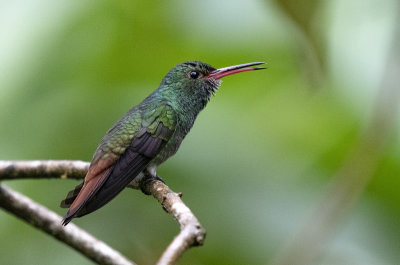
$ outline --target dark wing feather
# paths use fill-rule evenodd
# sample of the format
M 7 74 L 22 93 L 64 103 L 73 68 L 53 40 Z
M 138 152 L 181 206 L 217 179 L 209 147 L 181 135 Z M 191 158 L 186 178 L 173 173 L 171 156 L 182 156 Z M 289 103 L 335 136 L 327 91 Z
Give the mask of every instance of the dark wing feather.
M 128 147 L 124 153 L 116 163 L 111 172 L 99 190 L 86 202 L 84 208 L 76 215 L 79 217 L 94 211 L 106 204 L 124 189 L 139 173 L 143 171 L 150 161 L 154 158 L 165 143 L 166 142 L 158 138 L 153 137 L 148 133 L 146 133 L 136 140 L 134 144 Z
M 156 131 L 152 130 L 151 132 L 144 130 L 132 139 L 131 144 L 127 147 L 122 155 L 116 160 L 112 160 L 111 157 L 99 159 L 91 166 L 85 178 L 83 185 L 77 194 L 79 186 L 68 194 L 67 198 L 62 203 L 63 206 L 71 205 L 64 219 L 63 224 L 66 225 L 75 217 L 79 217 L 85 215 L 94 211 L 106 204 L 125 188 L 148 164 L 159 152 L 168 141 L 173 134 L 172 130 L 163 125 L 163 123 L 156 119 L 157 126 L 155 126 Z
M 72 219 L 77 216 L 79 212 L 83 207 L 86 202 L 97 192 L 106 179 L 109 173 L 113 166 L 112 165 L 113 163 L 111 159 L 101 159 L 91 166 L 86 176 L 81 189 L 78 194 L 74 199 L 70 206 L 68 211 L 63 220 L 63 225 L 67 225 Z M 67 195 L 67 198 L 69 201 L 74 198 L 69 198 L 69 200 Z M 72 194 L 76 193 L 75 189 Z

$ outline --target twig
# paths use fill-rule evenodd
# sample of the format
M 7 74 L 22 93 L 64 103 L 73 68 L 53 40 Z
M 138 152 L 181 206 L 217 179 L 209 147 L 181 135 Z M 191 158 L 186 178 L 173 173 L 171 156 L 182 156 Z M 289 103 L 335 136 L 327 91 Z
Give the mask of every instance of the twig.
M 89 163 L 83 161 L 61 160 L 32 160 L 30 161 L 0 161 L 0 180 L 27 179 L 53 178 L 72 179 L 83 179 L 89 167 Z
M 0 207 L 37 228 L 49 234 L 59 240 L 75 249 L 85 256 L 99 264 L 110 265 L 134 265 L 134 263 L 123 256 L 118 252 L 111 248 L 107 245 L 73 224 L 71 224 L 67 227 L 62 227 L 61 222 L 62 218 L 53 212 L 31 200 L 27 197 L 0 184 Z
M 71 179 L 82 180 L 85 176 L 88 170 L 90 163 L 78 160 L 31 160 L 29 161 L 0 161 L 0 180 L 7 180 L 30 179 L 52 178 Z M 133 183 L 126 186 L 134 189 L 139 189 L 139 183 Z
M 204 241 L 206 232 L 197 219 L 190 210 L 183 202 L 180 197 L 182 196 L 181 193 L 175 193 L 165 184 L 158 180 L 151 180 L 146 186 L 148 192 L 156 198 L 167 212 L 171 214 L 180 225 L 181 230 L 164 252 L 156 265 L 167 265 L 174 264 L 186 250 L 193 246 L 202 245 Z
M 172 215 L 179 224 L 181 230 L 164 252 L 156 265 L 175 264 L 185 251 L 194 246 L 202 245 L 205 238 L 205 230 L 191 211 L 181 200 L 181 194 L 175 193 L 165 184 L 158 180 L 152 180 L 145 183 L 144 190 L 157 199 L 165 210 Z M 83 179 L 90 164 L 82 161 L 66 161 L 50 160 L 48 161 L 0 161 L 0 180 L 13 179 L 42 178 Z M 13 210 L 13 214 L 28 221 L 28 222 L 54 236 L 58 239 L 68 244 L 63 237 L 57 237 L 55 234 L 59 229 L 68 235 L 70 227 L 78 228 L 72 224 L 63 229 L 61 226 L 61 219 L 56 214 L 26 198 L 30 203 L 32 203 L 43 208 L 48 212 L 57 216 L 57 225 L 50 225 L 45 221 L 41 220 L 47 216 L 34 215 L 35 211 L 31 211 L 32 219 L 27 220 L 24 216 L 29 208 L 18 208 Z M 7 200 L 0 199 L 0 206 L 8 210 L 6 207 L 13 208 L 11 203 Z M 45 224 L 42 226 L 38 226 L 31 220 L 36 220 Z M 139 188 L 137 183 L 129 187 L 135 188 Z M 10 189 L 2 187 L 3 190 L 11 191 Z M 82 251 L 73 247 L 85 255 Z M 98 263 L 102 265 L 108 263 Z M 54 227 L 58 230 L 53 231 Z M 78 244 L 87 244 L 83 242 Z M 18 202 L 19 198 L 14 201 Z M 80 235 L 77 231 L 76 235 Z

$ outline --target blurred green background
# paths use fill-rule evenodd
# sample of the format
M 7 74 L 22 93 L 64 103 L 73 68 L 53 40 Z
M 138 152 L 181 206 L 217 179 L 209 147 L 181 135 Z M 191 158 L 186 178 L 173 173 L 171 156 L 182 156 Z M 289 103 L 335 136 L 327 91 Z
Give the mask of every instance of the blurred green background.
M 207 230 L 205 245 L 187 252 L 178 264 L 269 264 L 301 227 L 345 161 L 372 119 L 375 106 L 381 92 L 387 64 L 398 25 L 399 7 L 396 0 L 278 1 L 80 1 L 19 0 L 0 2 L 0 160 L 67 159 L 89 161 L 98 143 L 110 126 L 131 107 L 155 90 L 169 69 L 186 60 L 200 60 L 218 67 L 256 61 L 267 61 L 269 69 L 225 78 L 221 88 L 198 118 L 194 127 L 175 156 L 159 168 L 158 172 L 173 190 L 183 192 L 183 198 Z M 380 265 L 400 263 L 400 154 L 399 121 L 398 112 L 391 112 L 393 129 L 378 156 L 378 165 L 360 199 L 349 210 L 313 260 L 312 264 Z M 126 190 L 104 208 L 74 222 L 139 264 L 153 264 L 178 231 L 178 227 L 172 218 L 165 213 L 154 199 L 135 190 Z M 89 260 L 45 234 L 0 210 L 0 264 L 92 264 Z M 8 181 L 3 183 L 19 191 L 61 215 L 66 212 L 57 205 L 78 182 L 71 180 L 41 180 Z

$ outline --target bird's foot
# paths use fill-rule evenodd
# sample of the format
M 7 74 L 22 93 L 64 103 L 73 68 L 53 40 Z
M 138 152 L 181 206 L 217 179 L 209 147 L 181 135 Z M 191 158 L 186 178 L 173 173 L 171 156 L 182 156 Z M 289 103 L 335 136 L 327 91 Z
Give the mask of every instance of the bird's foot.
M 155 176 L 149 176 L 141 181 L 139 185 L 140 188 L 143 193 L 147 195 L 151 195 L 151 194 L 148 187 L 149 187 L 150 182 L 155 181 L 160 181 L 165 184 L 164 180 L 161 177 L 157 175 Z
M 159 176 L 157 174 L 156 177 L 155 177 L 152 179 L 160 181 L 165 184 L 164 180 Z

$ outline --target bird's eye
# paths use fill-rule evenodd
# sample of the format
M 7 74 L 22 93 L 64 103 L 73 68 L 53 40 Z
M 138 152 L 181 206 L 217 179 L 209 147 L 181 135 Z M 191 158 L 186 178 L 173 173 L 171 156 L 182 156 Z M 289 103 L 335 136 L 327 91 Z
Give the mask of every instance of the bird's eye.
M 191 71 L 189 74 L 192 79 L 196 79 L 200 76 L 199 72 L 195 71 Z

